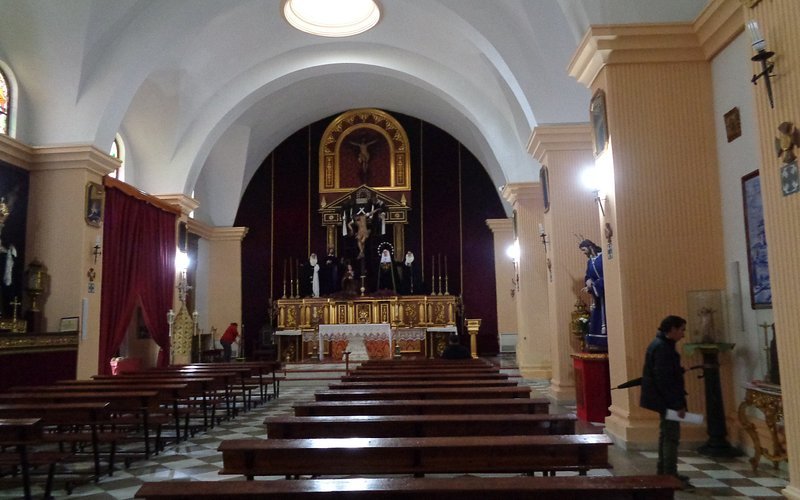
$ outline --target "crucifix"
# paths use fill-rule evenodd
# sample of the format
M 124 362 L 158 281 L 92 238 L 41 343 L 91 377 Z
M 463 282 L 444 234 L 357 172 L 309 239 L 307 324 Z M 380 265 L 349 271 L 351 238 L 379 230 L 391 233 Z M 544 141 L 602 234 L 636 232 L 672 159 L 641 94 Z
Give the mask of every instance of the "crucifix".
M 100 255 L 102 255 L 100 243 L 98 242 L 97 241 L 93 248 L 92 254 L 94 258 L 94 264 L 97 264 L 97 260 Z
M 17 296 L 15 296 L 13 301 L 12 301 L 8 304 L 12 306 L 12 321 L 14 325 L 14 329 L 16 329 L 17 313 L 17 311 L 18 307 L 22 305 Z

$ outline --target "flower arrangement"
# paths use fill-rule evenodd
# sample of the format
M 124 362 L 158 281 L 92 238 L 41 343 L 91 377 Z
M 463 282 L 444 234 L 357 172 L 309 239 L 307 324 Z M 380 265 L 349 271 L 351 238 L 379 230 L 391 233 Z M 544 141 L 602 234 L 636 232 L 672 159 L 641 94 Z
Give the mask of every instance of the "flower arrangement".
M 573 334 L 582 337 L 588 334 L 589 328 L 589 314 L 582 314 L 573 319 Z

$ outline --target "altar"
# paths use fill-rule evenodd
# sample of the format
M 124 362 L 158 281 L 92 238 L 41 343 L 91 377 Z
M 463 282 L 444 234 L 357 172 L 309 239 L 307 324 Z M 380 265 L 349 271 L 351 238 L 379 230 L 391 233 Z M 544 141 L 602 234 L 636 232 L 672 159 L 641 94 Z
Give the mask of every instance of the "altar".
M 397 348 L 403 356 L 435 357 L 446 344 L 446 335 L 456 330 L 457 314 L 460 299 L 457 295 L 433 295 L 383 296 L 378 297 L 358 296 L 349 299 L 336 297 L 283 298 L 276 301 L 277 311 L 277 336 L 287 348 L 291 345 L 296 349 L 287 358 L 282 350 L 281 359 L 301 360 L 311 358 L 323 359 L 327 356 L 339 360 L 344 349 L 351 350 L 350 359 L 368 359 L 370 352 L 373 357 L 392 357 Z
M 373 357 L 379 359 L 390 359 L 392 355 L 393 335 L 391 326 L 385 322 L 378 324 L 350 324 L 328 325 L 319 325 L 318 335 L 319 349 L 319 359 L 323 361 L 324 351 L 324 341 L 332 343 L 339 341 L 346 341 L 350 354 L 350 360 L 359 361 L 370 359 L 367 349 L 368 342 L 378 342 L 386 347 L 378 350 L 373 348 Z

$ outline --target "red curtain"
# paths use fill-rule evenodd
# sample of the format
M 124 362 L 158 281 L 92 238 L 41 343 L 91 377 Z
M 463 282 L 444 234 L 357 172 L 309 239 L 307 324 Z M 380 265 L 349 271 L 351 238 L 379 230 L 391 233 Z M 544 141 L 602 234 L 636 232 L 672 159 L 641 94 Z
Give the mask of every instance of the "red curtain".
M 172 305 L 175 270 L 176 235 L 175 231 L 176 215 L 106 185 L 102 287 L 98 373 L 110 374 L 110 361 L 116 354 L 124 338 L 137 304 L 141 306 L 145 324 L 152 338 L 161 349 L 158 358 L 158 366 L 165 366 L 169 360 L 169 329 L 166 315 Z

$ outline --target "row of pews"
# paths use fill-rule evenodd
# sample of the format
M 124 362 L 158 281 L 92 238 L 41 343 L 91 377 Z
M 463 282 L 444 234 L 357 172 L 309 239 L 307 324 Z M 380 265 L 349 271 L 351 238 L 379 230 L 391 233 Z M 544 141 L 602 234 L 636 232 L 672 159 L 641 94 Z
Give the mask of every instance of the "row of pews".
M 671 498 L 681 482 L 667 476 L 590 477 L 587 470 L 610 468 L 607 452 L 612 440 L 602 434 L 576 434 L 575 414 L 549 414 L 549 400 L 531 397 L 530 388 L 518 384 L 494 366 L 480 360 L 378 360 L 365 362 L 326 390 L 315 392 L 315 401 L 294 405 L 295 416 L 272 416 L 265 418 L 268 439 L 235 439 L 223 441 L 219 447 L 223 461 L 222 474 L 244 475 L 246 482 L 168 482 L 144 484 L 137 493 L 137 498 L 168 500 L 196 498 L 241 499 L 262 497 L 291 498 L 493 498 L 575 498 L 587 494 L 600 499 Z M 284 476 L 286 480 L 255 481 L 258 476 Z M 486 478 L 462 474 L 500 474 L 515 476 Z M 562 471 L 578 472 L 579 476 L 555 476 Z M 433 474 L 458 474 L 449 478 L 425 477 Z M 315 479 L 335 475 L 352 476 L 345 479 Z
M 68 494 L 79 483 L 113 475 L 118 463 L 123 462 L 127 468 L 133 460 L 149 458 L 163 450 L 166 444 L 179 442 L 272 398 L 277 397 L 279 380 L 277 373 L 281 363 L 266 361 L 237 363 L 204 363 L 156 368 L 114 376 L 97 375 L 90 380 L 62 380 L 52 385 L 14 387 L 0 394 L 0 476 L 4 480 L 21 481 L 25 498 L 31 498 L 31 485 L 35 478 L 44 478 L 44 497 L 49 499 L 56 479 L 63 481 Z

